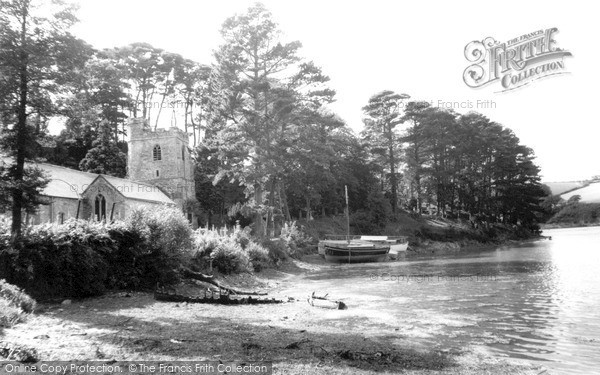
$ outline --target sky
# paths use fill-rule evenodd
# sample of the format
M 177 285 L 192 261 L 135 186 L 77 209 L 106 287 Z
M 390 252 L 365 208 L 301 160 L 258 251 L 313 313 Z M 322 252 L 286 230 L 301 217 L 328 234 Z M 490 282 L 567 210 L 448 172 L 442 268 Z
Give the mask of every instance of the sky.
M 300 55 L 318 64 L 331 79 L 329 86 L 337 92 L 337 100 L 331 108 L 357 132 L 362 128 L 362 108 L 371 96 L 385 89 L 410 95 L 412 99 L 429 101 L 434 105 L 453 109 L 460 113 L 474 110 L 513 130 L 523 143 L 535 150 L 543 181 L 570 181 L 587 179 L 600 174 L 598 117 L 594 115 L 600 85 L 598 35 L 594 27 L 597 13 L 591 2 L 525 1 L 484 2 L 478 1 L 391 1 L 377 0 L 361 1 L 305 0 L 300 1 L 262 0 L 284 33 L 284 41 L 299 40 L 303 45 Z M 73 33 L 97 48 L 117 47 L 136 42 L 145 42 L 205 64 L 213 63 L 212 53 L 222 42 L 219 31 L 225 18 L 244 12 L 255 1 L 237 0 L 206 1 L 192 0 L 79 0 L 78 24 L 72 29 Z M 573 56 L 564 59 L 564 74 L 543 78 L 518 89 L 502 92 L 499 83 L 472 89 L 463 81 L 463 73 L 470 64 L 465 57 L 465 47 L 469 42 L 491 37 L 503 43 L 533 31 L 557 27 L 555 46 L 571 52 Z

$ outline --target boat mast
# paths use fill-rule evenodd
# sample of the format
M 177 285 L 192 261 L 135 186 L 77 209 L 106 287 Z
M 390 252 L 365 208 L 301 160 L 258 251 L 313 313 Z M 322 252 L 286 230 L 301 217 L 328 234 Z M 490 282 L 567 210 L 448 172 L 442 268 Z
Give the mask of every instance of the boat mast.
M 350 224 L 349 211 L 349 207 L 348 192 L 347 185 L 345 185 L 345 192 L 346 208 L 347 228 L 347 239 L 348 245 L 350 242 Z

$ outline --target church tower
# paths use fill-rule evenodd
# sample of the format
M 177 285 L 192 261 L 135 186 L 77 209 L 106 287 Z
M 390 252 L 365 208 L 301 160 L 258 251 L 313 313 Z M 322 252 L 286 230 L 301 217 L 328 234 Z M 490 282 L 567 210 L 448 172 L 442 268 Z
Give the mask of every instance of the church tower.
M 127 170 L 129 179 L 154 185 L 159 187 L 185 212 L 188 219 L 192 221 L 191 213 L 186 210 L 185 203 L 191 200 L 195 200 L 194 166 L 190 156 L 189 147 L 189 137 L 185 132 L 175 127 L 153 131 L 144 119 L 136 118 L 129 121 L 128 128 L 128 161 Z

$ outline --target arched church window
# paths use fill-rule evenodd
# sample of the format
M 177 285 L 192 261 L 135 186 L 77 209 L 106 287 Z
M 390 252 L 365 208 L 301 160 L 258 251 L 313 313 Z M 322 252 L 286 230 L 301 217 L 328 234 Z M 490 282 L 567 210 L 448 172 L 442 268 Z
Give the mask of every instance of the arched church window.
M 57 216 L 58 225 L 59 224 L 64 224 L 64 218 L 65 216 L 63 212 L 59 212 Z
M 159 145 L 155 145 L 153 149 L 153 159 L 154 161 L 161 160 L 162 158 L 161 148 Z
M 94 212 L 95 217 L 97 221 L 105 220 L 106 218 L 106 201 L 104 197 L 100 194 L 98 194 L 95 199 Z

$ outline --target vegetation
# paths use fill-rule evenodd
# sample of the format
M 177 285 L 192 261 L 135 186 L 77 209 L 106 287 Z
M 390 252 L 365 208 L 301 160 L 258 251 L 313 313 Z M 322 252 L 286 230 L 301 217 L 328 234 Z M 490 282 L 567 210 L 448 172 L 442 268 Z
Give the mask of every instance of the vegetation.
M 157 283 L 169 284 L 179 281 L 179 268 L 192 254 L 191 230 L 182 213 L 175 209 L 165 208 L 151 212 L 143 210 L 135 211 L 127 222 L 109 224 L 79 220 L 71 220 L 62 225 L 45 224 L 29 228 L 19 241 L 11 244 L 9 231 L 5 228 L 0 234 L 0 270 L 8 281 L 21 287 L 36 298 L 85 297 L 101 295 L 107 290 L 122 289 L 154 288 Z
M 67 31 L 76 19 L 71 8 L 54 3 L 45 7 L 41 7 L 30 0 L 1 0 L 0 5 L 0 75 L 2 82 L 0 89 L 0 145 L 2 150 L 14 159 L 13 165 L 3 171 L 3 183 L 2 192 L 8 196 L 4 201 L 10 200 L 12 219 L 12 232 L 14 236 L 20 236 L 23 210 L 36 203 L 38 194 L 44 184 L 35 168 L 26 168 L 25 164 L 26 160 L 32 160 L 39 156 L 41 146 L 45 133 L 44 129 L 50 117 L 59 113 L 58 100 L 53 98 L 60 98 L 70 94 L 73 88 L 71 72 L 76 71 L 88 58 L 90 49 L 84 42 L 73 37 Z M 52 14 L 49 17 L 40 14 Z
M 20 234 L 21 212 L 36 210 L 45 181 L 42 173 L 26 166 L 24 161 L 42 157 L 52 163 L 115 176 L 125 176 L 125 124 L 128 117 L 142 117 L 156 128 L 167 107 L 184 118 L 178 125 L 193 136 L 197 205 L 203 225 L 251 225 L 254 236 L 270 238 L 278 237 L 286 221 L 340 215 L 346 208 L 343 191 L 348 187 L 353 224 L 363 233 L 378 233 L 403 210 L 452 218 L 462 216 L 474 222 L 501 223 L 532 229 L 545 218 L 540 203 L 545 194 L 541 187 L 532 149 L 522 145 L 512 131 L 478 113 L 459 114 L 421 102 L 409 101 L 409 95 L 386 90 L 374 94 L 363 108 L 365 129 L 357 136 L 328 106 L 335 100 L 335 91 L 327 86 L 329 78 L 315 63 L 301 56 L 301 42 L 285 41 L 270 12 L 260 3 L 249 8 L 247 12 L 228 18 L 221 28 L 222 43 L 214 54 L 214 65 L 208 66 L 142 42 L 98 51 L 67 33 L 75 18 L 71 8 L 59 4 L 55 18 L 38 18 L 33 13 L 35 0 L 2 0 L 0 74 L 7 81 L 0 91 L 2 153 L 12 157 L 11 164 L 0 170 L 0 210 L 13 212 L 13 236 Z M 61 117 L 66 127 L 58 137 L 46 135 L 47 121 Z M 44 32 L 30 33 L 33 22 Z
M 36 302 L 28 295 L 19 288 L 14 285 L 8 283 L 4 280 L 0 278 L 0 328 L 5 327 L 9 327 L 21 321 L 29 314 L 33 312 L 36 306 Z
M 46 299 L 69 297 L 80 298 L 100 295 L 109 290 L 153 289 L 157 284 L 172 285 L 180 281 L 183 268 L 191 268 L 200 271 L 212 271 L 212 267 L 223 274 L 259 271 L 265 268 L 276 266 L 282 259 L 305 252 L 307 247 L 312 246 L 312 240 L 301 232 L 295 224 L 286 225 L 286 229 L 280 239 L 259 241 L 251 237 L 248 230 L 243 230 L 239 227 L 230 232 L 204 229 L 193 232 L 184 216 L 178 209 L 165 207 L 157 210 L 138 209 L 134 211 L 126 222 L 105 223 L 71 219 L 62 225 L 48 224 L 27 228 L 24 236 L 16 243 L 12 242 L 9 228 L 5 226 L 0 229 L 0 273 L 6 276 L 7 281 L 23 288 L 34 297 Z M 21 305 L 26 312 L 30 307 Z
M 575 226 L 600 224 L 600 203 L 582 203 L 575 200 L 564 205 L 554 216 L 549 219 L 547 223 L 551 225 L 570 225 Z

